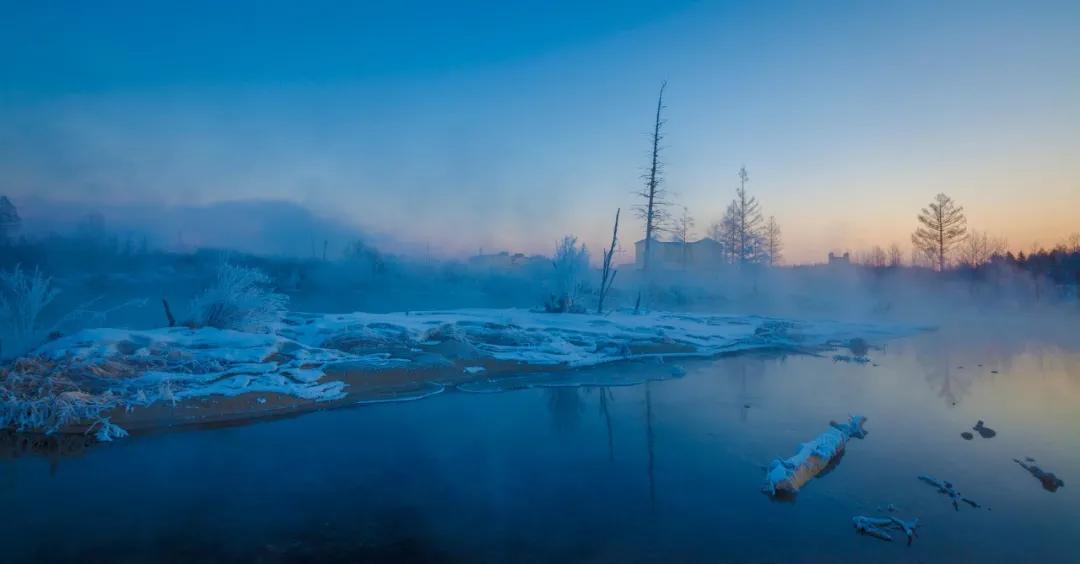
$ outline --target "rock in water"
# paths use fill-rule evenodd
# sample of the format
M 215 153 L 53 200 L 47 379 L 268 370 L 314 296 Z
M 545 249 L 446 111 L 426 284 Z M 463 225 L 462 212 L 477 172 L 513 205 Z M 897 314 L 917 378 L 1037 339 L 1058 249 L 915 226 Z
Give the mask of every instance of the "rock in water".
M 962 438 L 966 440 L 972 440 L 974 436 L 972 433 L 966 431 L 961 433 Z
M 990 428 L 984 426 L 984 422 L 981 420 L 979 420 L 973 429 L 974 430 L 979 433 L 982 438 L 992 438 L 996 436 L 996 432 Z

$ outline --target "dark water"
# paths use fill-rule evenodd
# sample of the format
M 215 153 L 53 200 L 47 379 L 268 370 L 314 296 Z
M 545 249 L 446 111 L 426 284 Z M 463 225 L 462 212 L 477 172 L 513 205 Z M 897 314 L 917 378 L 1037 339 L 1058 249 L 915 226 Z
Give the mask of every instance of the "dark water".
M 55 461 L 36 455 L 0 461 L 0 503 L 6 522 L 0 530 L 3 561 L 219 561 L 258 560 L 519 562 L 523 561 L 656 562 L 749 561 L 1080 561 L 1080 353 L 1035 345 L 944 345 L 938 336 L 923 336 L 871 354 L 878 366 L 837 363 L 828 358 L 751 356 L 682 363 L 685 376 L 636 386 L 543 388 L 494 393 L 449 392 L 416 402 L 370 405 L 224 429 L 179 431 L 131 438 Z M 836 468 L 808 484 L 793 503 L 773 502 L 759 492 L 765 462 L 791 453 L 849 412 L 867 415 L 868 438 L 853 442 Z M 876 508 L 893 503 L 897 516 L 921 518 L 920 538 L 910 547 L 857 535 L 851 524 L 852 515 L 882 515 Z M 988 508 L 955 510 L 946 498 L 915 478 L 924 472 L 953 482 L 960 491 Z M 1066 482 L 1053 494 L 1011 459 L 1028 456 Z M 671 367 L 647 363 L 602 368 L 587 377 L 668 374 Z M 980 419 L 997 433 L 992 439 L 960 437 Z

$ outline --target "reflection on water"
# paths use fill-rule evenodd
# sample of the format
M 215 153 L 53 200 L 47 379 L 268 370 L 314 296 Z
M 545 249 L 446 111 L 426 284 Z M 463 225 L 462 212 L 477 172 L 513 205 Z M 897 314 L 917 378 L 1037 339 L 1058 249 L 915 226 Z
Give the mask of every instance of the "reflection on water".
M 154 561 L 168 555 L 188 560 L 575 561 L 972 561 L 1075 561 L 1080 535 L 1080 505 L 1073 482 L 1080 474 L 1080 353 L 1055 347 L 988 341 L 967 342 L 928 334 L 869 354 L 878 366 L 834 362 L 826 357 L 752 355 L 681 363 L 687 374 L 672 379 L 670 366 L 650 362 L 601 367 L 563 376 L 547 375 L 539 388 L 522 379 L 506 392 L 491 384 L 469 393 L 454 390 L 413 402 L 369 405 L 244 426 L 159 433 L 92 448 L 52 445 L 43 457 L 31 445 L 11 443 L 0 462 L 0 502 L 12 519 L 0 531 L 1 561 L 54 560 Z M 867 439 L 850 442 L 842 458 L 805 486 L 794 503 L 772 503 L 760 493 L 764 463 L 791 454 L 803 443 L 853 412 L 867 416 Z M 854 515 L 877 515 L 891 503 L 901 519 L 920 518 L 920 536 L 910 547 L 856 535 L 850 522 Z M 916 477 L 925 474 L 949 481 L 989 509 L 955 512 L 949 501 Z M 981 421 L 997 435 L 965 441 L 960 435 Z
M 646 446 L 648 461 L 648 478 L 649 490 L 650 510 L 655 513 L 656 505 L 655 472 L 655 437 L 653 425 L 653 410 L 651 390 L 652 385 L 652 381 L 645 382 L 645 403 L 646 409 L 645 413 L 646 425 Z
M 571 433 L 579 426 L 582 413 L 584 409 L 584 403 L 580 395 L 582 389 L 578 387 L 554 387 L 545 389 L 548 396 L 548 405 L 555 430 L 561 433 Z
M 924 345 L 917 350 L 916 356 L 926 376 L 926 380 L 936 391 L 938 397 L 945 401 L 947 406 L 956 406 L 966 393 L 971 384 L 975 371 L 964 372 L 963 365 L 955 366 L 955 360 L 950 357 L 948 344 L 944 341 L 936 339 L 926 339 Z
M 599 399 L 599 408 L 604 420 L 606 430 L 608 451 L 608 458 L 610 462 L 614 462 L 614 437 L 612 420 L 609 406 L 609 402 L 613 400 L 613 395 L 610 389 L 606 387 L 589 388 L 595 391 Z

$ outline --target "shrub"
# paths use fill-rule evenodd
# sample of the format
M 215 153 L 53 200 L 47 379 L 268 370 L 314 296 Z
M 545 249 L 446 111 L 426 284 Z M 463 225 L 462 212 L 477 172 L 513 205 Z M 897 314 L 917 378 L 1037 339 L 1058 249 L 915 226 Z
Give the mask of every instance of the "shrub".
M 12 357 L 20 355 L 36 345 L 43 333 L 39 326 L 39 319 L 43 310 L 51 303 L 58 293 L 51 285 L 51 280 L 43 276 L 37 267 L 30 276 L 17 265 L 9 272 L 0 272 L 0 346 L 0 357 Z
M 194 299 L 191 304 L 192 324 L 197 327 L 210 327 L 251 332 L 267 332 L 283 317 L 289 297 L 269 290 L 270 278 L 259 269 L 235 265 L 225 262 L 219 267 L 215 284 Z
M 588 269 L 588 252 L 583 244 L 579 246 L 577 238 L 571 235 L 566 235 L 557 245 L 552 263 L 555 271 L 556 292 L 545 305 L 545 309 L 549 312 L 568 312 L 585 311 L 575 303 L 582 288 L 582 276 Z

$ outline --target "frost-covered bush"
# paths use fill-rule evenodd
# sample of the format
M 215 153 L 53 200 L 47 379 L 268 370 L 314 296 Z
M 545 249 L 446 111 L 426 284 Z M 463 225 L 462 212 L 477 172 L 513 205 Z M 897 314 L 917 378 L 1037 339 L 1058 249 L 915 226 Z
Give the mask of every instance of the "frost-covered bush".
M 196 327 L 210 327 L 260 333 L 269 332 L 272 325 L 278 322 L 285 312 L 289 297 L 274 292 L 269 288 L 270 278 L 260 270 L 226 263 L 219 266 L 216 283 L 194 299 L 191 304 L 192 322 Z
M 20 355 L 35 345 L 43 336 L 39 324 L 41 313 L 53 300 L 59 292 L 51 287 L 51 281 L 35 268 L 32 274 L 28 274 L 17 264 L 12 271 L 0 272 L 0 348 L 0 358 Z
M 577 311 L 583 309 L 579 306 L 574 306 L 582 287 L 582 278 L 588 270 L 588 252 L 583 244 L 579 245 L 576 237 L 568 234 L 557 244 L 553 260 L 553 264 L 555 271 L 555 293 L 545 307 L 548 311 L 557 312 Z

